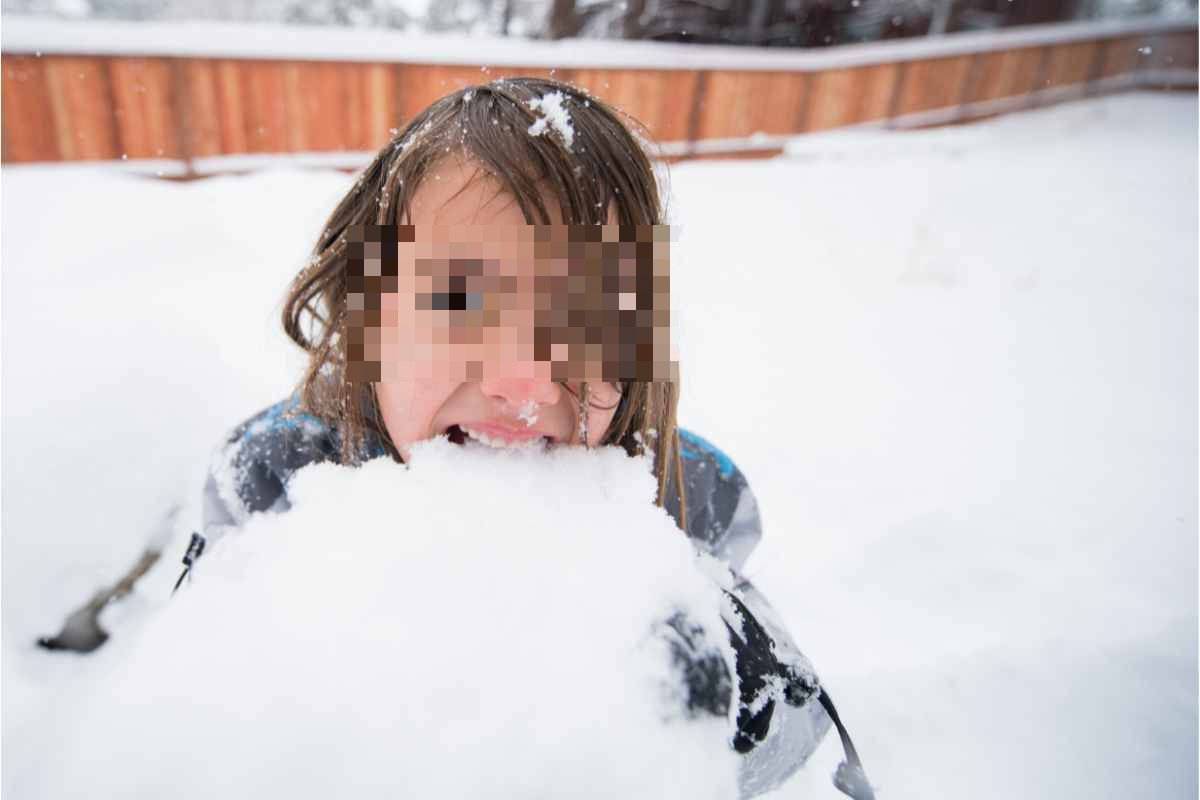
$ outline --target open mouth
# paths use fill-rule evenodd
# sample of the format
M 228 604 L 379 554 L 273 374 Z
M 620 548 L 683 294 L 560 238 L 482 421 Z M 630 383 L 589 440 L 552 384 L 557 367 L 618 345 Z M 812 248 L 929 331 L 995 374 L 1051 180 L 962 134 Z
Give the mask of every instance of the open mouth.
M 495 449 L 539 450 L 551 445 L 555 442 L 552 437 L 541 435 L 507 435 L 503 432 L 494 430 L 490 432 L 465 425 L 454 424 L 448 427 L 443 433 L 452 443 L 459 445 L 469 445 L 476 444 Z

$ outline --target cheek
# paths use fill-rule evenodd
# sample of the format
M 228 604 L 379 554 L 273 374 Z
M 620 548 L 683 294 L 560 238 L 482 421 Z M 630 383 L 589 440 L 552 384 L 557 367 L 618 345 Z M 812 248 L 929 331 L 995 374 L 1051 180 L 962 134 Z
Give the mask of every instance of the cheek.
M 592 407 L 588 419 L 588 446 L 597 447 L 606 434 L 611 423 L 615 416 L 616 408 L 602 409 Z
M 409 403 L 411 391 L 405 386 L 417 378 L 419 371 L 417 364 L 419 353 L 417 333 L 411 311 L 412 294 L 386 294 L 380 297 L 381 327 L 378 333 L 381 380 L 388 384 L 395 384 L 396 388 L 387 391 L 392 395 L 405 397 L 405 403 Z
M 386 380 L 375 387 L 383 421 L 389 436 L 407 461 L 409 445 L 432 437 L 438 433 L 431 428 L 434 418 L 460 384 L 449 380 Z

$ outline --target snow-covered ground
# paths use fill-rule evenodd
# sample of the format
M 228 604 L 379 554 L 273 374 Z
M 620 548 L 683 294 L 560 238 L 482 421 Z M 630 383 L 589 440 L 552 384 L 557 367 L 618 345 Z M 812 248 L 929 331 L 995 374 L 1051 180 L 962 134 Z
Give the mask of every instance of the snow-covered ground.
M 764 162 L 689 163 L 671 169 L 672 212 L 681 229 L 672 270 L 684 383 L 682 422 L 726 449 L 748 475 L 762 507 L 766 534 L 747 571 L 779 610 L 836 700 L 882 798 L 1057 798 L 1196 797 L 1197 768 L 1197 103 L 1194 95 L 1136 95 L 1095 100 L 965 127 L 906 134 L 836 134 L 799 141 L 787 157 Z M 64 744 L 86 733 L 91 698 L 130 691 L 104 674 L 122 674 L 134 629 L 161 616 L 185 530 L 195 524 L 198 483 L 208 452 L 225 428 L 289 391 L 300 362 L 276 320 L 283 289 L 350 177 L 332 172 L 281 171 L 176 184 L 88 169 L 37 167 L 2 171 L 3 790 L 26 797 L 63 771 Z M 153 535 L 174 537 L 170 559 L 106 619 L 116 638 L 94 657 L 40 653 L 31 642 L 129 565 Z M 833 735 L 777 798 L 838 797 L 828 779 L 841 751 Z M 166 532 L 161 519 L 179 497 L 187 504 Z

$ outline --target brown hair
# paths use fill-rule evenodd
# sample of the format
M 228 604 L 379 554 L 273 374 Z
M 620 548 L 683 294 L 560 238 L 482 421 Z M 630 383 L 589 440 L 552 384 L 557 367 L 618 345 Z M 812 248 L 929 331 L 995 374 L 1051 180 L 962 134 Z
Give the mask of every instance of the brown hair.
M 569 85 L 542 78 L 509 78 L 457 91 L 431 104 L 380 150 L 330 216 L 307 267 L 297 276 L 286 297 L 281 318 L 286 334 L 309 354 L 309 363 L 298 390 L 304 409 L 331 422 L 338 434 L 344 463 L 360 463 L 368 431 L 376 435 L 395 459 L 401 458 L 380 421 L 373 384 L 353 368 L 361 358 L 364 330 L 372 321 L 378 326 L 378 290 L 373 302 L 368 289 L 362 309 L 347 310 L 347 294 L 362 292 L 361 260 L 352 255 L 355 232 L 365 226 L 401 226 L 411 219 L 410 201 L 432 168 L 453 151 L 472 162 L 515 199 L 529 224 L 551 224 L 546 198 L 556 200 L 564 224 L 595 227 L 615 220 L 623 229 L 663 224 L 663 211 L 654 169 L 643 147 L 613 108 Z M 659 505 L 664 505 L 672 488 L 680 510 L 680 527 L 687 529 L 676 415 L 678 384 L 676 373 L 668 380 L 623 380 L 620 405 L 601 443 L 621 446 L 633 456 L 653 448 Z M 556 93 L 570 114 L 573 137 L 526 134 L 541 119 L 533 109 L 542 98 Z M 581 414 L 590 401 L 586 382 L 576 394 Z

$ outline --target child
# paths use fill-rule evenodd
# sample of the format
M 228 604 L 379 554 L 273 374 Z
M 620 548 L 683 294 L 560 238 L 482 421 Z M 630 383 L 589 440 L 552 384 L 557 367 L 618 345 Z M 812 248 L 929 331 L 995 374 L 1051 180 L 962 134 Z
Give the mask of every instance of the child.
M 244 422 L 230 436 L 205 486 L 204 537 L 195 537 L 185 561 L 190 564 L 209 541 L 256 511 L 287 509 L 287 480 L 297 469 L 321 460 L 353 465 L 378 456 L 408 461 L 413 443 L 439 436 L 500 446 L 618 446 L 635 455 L 651 449 L 660 503 L 695 544 L 739 570 L 761 535 L 756 503 L 744 477 L 727 456 L 700 437 L 676 427 L 677 376 L 666 333 L 666 238 L 653 168 L 642 147 L 613 110 L 569 85 L 524 77 L 461 90 L 432 104 L 381 150 L 331 215 L 310 263 L 291 287 L 282 313 L 285 332 L 311 356 L 297 394 Z M 727 631 L 736 649 L 738 680 L 694 650 L 687 621 L 673 620 L 675 650 L 688 686 L 690 707 L 721 715 L 737 702 L 737 730 L 731 745 L 742 755 L 740 782 L 745 797 L 776 787 L 804 763 L 830 726 L 824 696 L 808 663 L 749 581 L 739 579 L 730 599 L 742 618 Z

